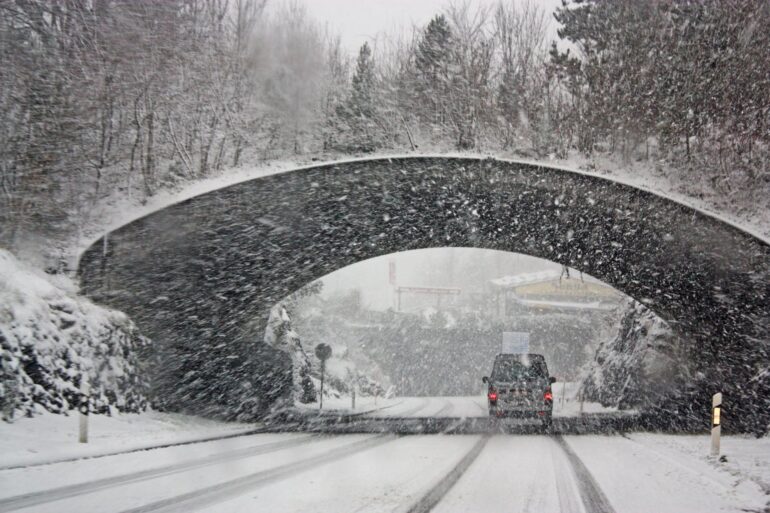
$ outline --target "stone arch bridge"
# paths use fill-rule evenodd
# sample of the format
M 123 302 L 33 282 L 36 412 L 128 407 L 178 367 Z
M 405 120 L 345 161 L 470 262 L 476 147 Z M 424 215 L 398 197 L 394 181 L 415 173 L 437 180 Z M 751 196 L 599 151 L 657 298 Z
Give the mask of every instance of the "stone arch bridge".
M 761 366 L 767 367 L 770 341 L 770 247 L 767 242 L 689 206 L 634 187 L 592 175 L 524 163 L 481 158 L 399 157 L 322 164 L 242 182 L 177 203 L 115 230 L 93 244 L 81 257 L 79 270 L 83 291 L 95 300 L 128 313 L 157 346 L 155 390 L 167 407 L 189 411 L 220 413 L 244 408 L 244 397 L 259 395 L 268 403 L 285 382 L 285 359 L 256 340 L 273 305 L 313 280 L 355 262 L 398 251 L 436 247 L 474 247 L 524 253 L 578 269 L 643 302 L 691 342 L 688 356 L 700 371 L 699 380 L 714 388 L 737 389 L 753 408 L 770 409 L 762 392 Z

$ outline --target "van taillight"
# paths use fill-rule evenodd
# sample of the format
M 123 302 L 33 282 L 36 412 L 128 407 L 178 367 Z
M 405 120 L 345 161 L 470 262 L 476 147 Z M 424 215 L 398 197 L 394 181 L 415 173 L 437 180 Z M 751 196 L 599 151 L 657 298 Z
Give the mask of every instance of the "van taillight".
M 547 401 L 551 401 L 553 400 L 553 396 L 551 390 L 549 389 L 548 391 L 547 389 L 544 395 L 544 399 Z
M 498 397 L 496 389 L 492 388 L 491 388 L 488 393 L 488 397 L 490 401 L 496 401 Z

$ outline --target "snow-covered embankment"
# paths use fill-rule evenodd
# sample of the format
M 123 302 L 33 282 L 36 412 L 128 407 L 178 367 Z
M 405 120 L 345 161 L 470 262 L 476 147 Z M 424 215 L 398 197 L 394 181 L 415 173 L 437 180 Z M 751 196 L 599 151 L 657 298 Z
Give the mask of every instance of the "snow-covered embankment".
M 92 410 L 103 413 L 114 409 L 125 412 L 136 412 L 146 409 L 146 386 L 138 352 L 149 343 L 125 314 L 100 307 L 78 295 L 66 278 L 46 275 L 20 262 L 8 251 L 0 249 L 0 406 L 4 420 L 45 410 L 54 413 L 65 413 L 78 405 L 82 397 L 80 387 L 83 376 L 90 384 Z

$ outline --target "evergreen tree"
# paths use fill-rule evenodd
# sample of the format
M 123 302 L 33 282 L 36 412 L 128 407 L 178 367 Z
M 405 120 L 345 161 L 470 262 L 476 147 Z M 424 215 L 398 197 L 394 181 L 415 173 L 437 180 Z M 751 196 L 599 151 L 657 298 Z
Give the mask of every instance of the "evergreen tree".
M 360 48 L 356 64 L 356 68 L 351 81 L 351 93 L 345 104 L 338 109 L 338 117 L 342 122 L 339 137 L 343 150 L 370 152 L 383 145 L 383 133 L 377 119 L 377 110 L 375 102 L 376 92 L 376 84 L 374 63 L 371 49 L 366 41 Z
M 424 121 L 434 124 L 443 125 L 448 121 L 447 111 L 450 106 L 450 102 L 452 50 L 452 32 L 445 15 L 437 15 L 428 24 L 416 49 L 414 60 L 415 75 L 414 86 L 415 101 L 413 105 L 414 111 Z
M 365 42 L 360 49 L 355 72 L 352 78 L 352 90 L 349 105 L 349 111 L 354 117 L 371 119 L 375 117 L 374 94 L 375 79 L 372 53 L 368 43 Z

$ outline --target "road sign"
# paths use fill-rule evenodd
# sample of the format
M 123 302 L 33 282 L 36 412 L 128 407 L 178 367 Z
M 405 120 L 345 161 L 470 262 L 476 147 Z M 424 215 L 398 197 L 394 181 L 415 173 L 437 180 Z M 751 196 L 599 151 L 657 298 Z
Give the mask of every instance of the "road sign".
M 332 355 L 332 351 L 331 347 L 326 344 L 321 343 L 315 346 L 315 354 L 319 360 L 323 362 L 328 359 Z
M 332 351 L 331 347 L 326 344 L 321 343 L 315 346 L 315 353 L 316 357 L 320 360 L 321 364 L 321 376 L 319 406 L 319 410 L 322 409 L 323 403 L 324 378 L 325 372 L 325 361 L 331 357 Z
M 397 296 L 396 307 L 396 311 L 401 311 L 401 298 L 403 293 L 421 294 L 432 295 L 436 298 L 436 308 L 440 310 L 441 302 L 441 298 L 444 296 L 456 296 L 461 294 L 461 289 L 452 287 L 423 287 L 403 286 L 399 286 L 394 288 Z
M 524 354 L 529 353 L 529 332 L 503 332 L 501 353 L 506 354 Z
M 446 287 L 421 287 L 405 286 L 401 286 L 397 288 L 397 292 L 405 292 L 422 294 L 441 295 L 458 295 L 462 292 L 460 288 Z

